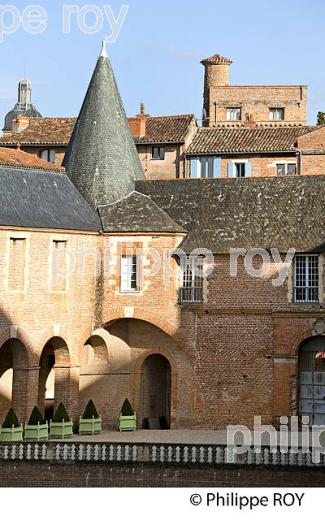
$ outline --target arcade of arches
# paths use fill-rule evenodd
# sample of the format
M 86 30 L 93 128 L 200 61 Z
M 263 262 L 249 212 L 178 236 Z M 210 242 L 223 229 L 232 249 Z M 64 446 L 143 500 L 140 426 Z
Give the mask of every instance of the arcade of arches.
M 53 410 L 61 400 L 65 403 L 74 420 L 78 419 L 90 397 L 94 400 L 103 419 L 104 428 L 115 428 L 117 416 L 126 396 L 131 401 L 137 414 L 139 428 L 192 428 L 200 425 L 195 417 L 196 377 L 191 360 L 175 340 L 153 324 L 139 319 L 123 318 L 109 323 L 102 328 L 97 329 L 79 349 L 79 365 L 73 364 L 70 347 L 61 337 L 52 337 L 44 345 L 39 355 L 37 366 L 31 364 L 28 351 L 23 342 L 18 339 L 9 339 L 0 346 L 0 422 L 4 417 L 9 407 L 13 406 L 21 421 L 25 421 L 36 402 L 48 419 L 53 415 Z M 287 415 L 309 416 L 310 424 L 325 424 L 325 334 L 306 338 L 299 348 L 296 364 L 287 370 L 287 383 L 294 381 L 296 389 L 295 408 L 287 411 Z
M 39 356 L 38 366 L 30 370 L 27 350 L 22 342 L 15 340 L 9 340 L 0 347 L 0 422 L 12 404 L 22 422 L 26 420 L 34 404 L 38 404 L 48 419 L 52 417 L 54 408 L 62 401 L 74 419 L 78 419 L 89 399 L 93 399 L 103 419 L 104 427 L 114 428 L 124 399 L 128 397 L 137 413 L 139 428 L 187 428 L 192 426 L 192 383 L 194 376 L 190 361 L 175 340 L 157 327 L 143 320 L 122 318 L 111 322 L 104 327 L 97 329 L 79 349 L 80 367 L 73 366 L 70 346 L 60 337 L 53 337 L 46 342 Z M 28 379 L 32 373 L 32 380 Z

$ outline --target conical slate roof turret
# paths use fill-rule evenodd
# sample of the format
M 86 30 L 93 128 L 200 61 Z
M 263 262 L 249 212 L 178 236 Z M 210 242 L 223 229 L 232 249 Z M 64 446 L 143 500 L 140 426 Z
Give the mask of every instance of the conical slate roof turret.
M 95 207 L 113 202 L 126 196 L 134 190 L 135 179 L 145 179 L 141 166 L 136 148 L 129 127 L 112 68 L 106 52 L 105 43 L 99 57 L 69 144 L 63 164 L 66 168 L 67 174 L 86 200 Z

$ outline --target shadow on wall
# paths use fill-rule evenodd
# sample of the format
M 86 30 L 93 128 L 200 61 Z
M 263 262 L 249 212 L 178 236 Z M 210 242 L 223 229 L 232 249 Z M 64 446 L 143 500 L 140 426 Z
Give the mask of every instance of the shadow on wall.
M 149 428 L 188 428 L 192 427 L 193 405 L 194 373 L 189 359 L 185 351 L 177 344 L 175 340 L 153 324 L 140 319 L 122 318 L 108 324 L 104 328 L 98 329 L 86 343 L 81 358 L 80 383 L 79 390 L 81 411 L 90 398 L 94 399 L 99 410 L 102 414 L 104 427 L 115 428 L 117 418 L 125 397 L 128 397 L 137 413 L 138 427 Z

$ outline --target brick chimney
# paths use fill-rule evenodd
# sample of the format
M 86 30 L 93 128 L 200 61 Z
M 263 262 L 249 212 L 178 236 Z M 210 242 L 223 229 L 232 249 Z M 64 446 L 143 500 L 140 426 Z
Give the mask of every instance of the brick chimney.
M 131 130 L 131 133 L 133 137 L 142 137 L 145 135 L 146 131 L 146 121 L 150 114 L 146 114 L 145 111 L 144 103 L 140 103 L 140 112 L 134 117 L 128 118 L 129 125 Z
M 29 117 L 25 116 L 18 116 L 12 120 L 12 133 L 15 134 L 20 132 L 25 129 L 29 126 Z

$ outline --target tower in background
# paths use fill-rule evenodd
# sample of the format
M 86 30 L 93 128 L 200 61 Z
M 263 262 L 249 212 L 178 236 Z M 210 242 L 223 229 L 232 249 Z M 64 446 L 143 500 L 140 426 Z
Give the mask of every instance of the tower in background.
M 3 132 L 5 135 L 12 132 L 19 131 L 25 127 L 25 125 L 14 124 L 21 118 L 42 117 L 40 113 L 36 109 L 32 103 L 32 86 L 31 81 L 27 79 L 22 79 L 24 80 L 19 81 L 18 88 L 18 100 L 14 107 L 5 117 Z
M 217 127 L 224 126 L 228 127 L 255 126 L 293 126 L 306 125 L 307 115 L 307 85 L 292 85 L 280 86 L 276 85 L 258 86 L 254 85 L 234 86 L 230 85 L 230 70 L 231 60 L 220 55 L 216 54 L 201 61 L 205 68 L 202 124 L 206 127 Z

